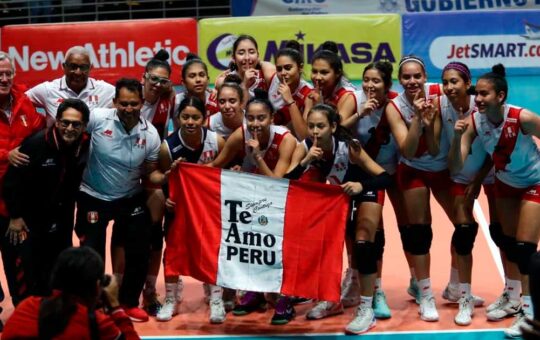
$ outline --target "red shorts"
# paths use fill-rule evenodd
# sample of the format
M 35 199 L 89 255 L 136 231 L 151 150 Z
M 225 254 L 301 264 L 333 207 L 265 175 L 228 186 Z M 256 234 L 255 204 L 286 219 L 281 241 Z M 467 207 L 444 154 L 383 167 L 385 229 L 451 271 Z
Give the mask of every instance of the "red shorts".
M 423 171 L 409 166 L 401 162 L 398 166 L 397 174 L 398 184 L 399 188 L 403 191 L 411 189 L 423 187 L 432 188 L 436 190 L 449 189 L 452 183 L 450 177 L 448 169 L 436 172 Z
M 540 185 L 534 185 L 529 187 L 523 188 L 516 188 L 508 185 L 504 183 L 498 179 L 495 180 L 495 198 L 518 198 L 521 200 L 532 201 L 530 202 L 540 203 Z

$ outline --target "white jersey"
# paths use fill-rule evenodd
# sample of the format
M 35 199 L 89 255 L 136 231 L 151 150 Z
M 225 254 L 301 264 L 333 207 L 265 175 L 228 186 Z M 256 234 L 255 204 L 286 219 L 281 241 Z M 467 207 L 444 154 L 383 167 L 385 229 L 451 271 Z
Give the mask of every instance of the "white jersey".
M 269 169 L 273 171 L 279 159 L 279 151 L 280 145 L 284 138 L 290 131 L 286 128 L 282 126 L 270 125 L 270 134 L 267 146 L 265 150 L 262 150 L 262 156 Z M 242 167 L 242 171 L 254 173 L 258 173 L 258 167 L 257 163 L 250 155 L 247 144 L 248 139 L 249 140 L 253 138 L 246 125 L 243 125 L 244 144 L 245 146 Z
M 224 124 L 223 119 L 221 112 L 219 112 L 209 117 L 208 118 L 208 128 L 213 131 L 217 132 L 220 135 L 225 139 L 229 139 L 228 138 L 234 131 L 235 130 L 229 128 Z M 245 117 L 244 116 L 242 125 L 245 125 L 246 123 Z
M 484 163 L 485 159 L 489 156 L 483 147 L 481 141 L 476 138 L 471 146 L 471 150 L 460 172 L 455 174 L 451 174 L 452 181 L 463 184 L 468 184 L 472 182 Z M 449 145 L 451 145 L 454 135 L 454 130 L 455 124 L 459 118 L 459 112 L 457 112 L 451 104 L 447 96 L 445 95 L 440 97 L 440 107 L 442 126 L 445 131 L 444 135 L 448 140 Z M 463 114 L 466 118 L 476 111 L 474 96 L 470 95 L 469 98 L 469 110 Z M 494 169 L 492 169 L 483 181 L 484 184 L 494 184 Z
M 357 121 L 356 127 L 352 129 L 354 136 L 359 140 L 370 156 L 390 174 L 395 174 L 399 157 L 399 150 L 396 142 L 391 132 L 389 124 L 384 116 L 385 107 L 373 111 L 370 115 L 363 117 Z M 363 90 L 354 92 L 355 99 L 358 107 L 362 107 L 367 100 L 367 98 Z
M 333 163 L 328 174 L 326 175 L 326 179 L 328 183 L 333 184 L 339 184 L 343 183 L 345 177 L 349 169 L 349 149 L 346 143 L 342 141 L 336 141 L 335 137 L 332 137 Z M 304 140 L 302 143 L 307 153 L 312 145 L 312 141 Z M 311 167 L 317 167 L 317 164 L 311 163 L 305 171 L 309 171 Z
M 115 95 L 115 87 L 105 81 L 89 78 L 85 88 L 78 94 L 68 87 L 65 77 L 56 79 L 52 81 L 47 81 L 37 85 L 25 92 L 36 107 L 40 107 L 46 110 L 47 117 L 47 125 L 50 126 L 55 122 L 57 110 L 60 103 L 69 98 L 79 99 L 85 102 L 91 111 L 97 108 L 112 108 Z
M 402 156 L 400 156 L 400 162 L 416 169 L 431 172 L 436 172 L 444 170 L 448 168 L 447 161 L 447 157 L 450 146 L 448 142 L 448 138 L 444 135 L 445 133 L 444 129 L 441 129 L 440 148 L 440 152 L 435 156 L 431 156 L 427 150 L 427 147 L 424 135 L 420 136 L 421 140 L 420 140 L 416 154 L 414 158 L 409 160 Z M 415 110 L 412 103 L 409 102 L 404 92 L 392 100 L 389 105 L 393 105 L 397 109 L 408 128 L 410 127 L 413 118 L 415 114 Z M 438 84 L 428 83 L 423 86 L 427 97 L 440 94 L 440 89 Z
M 532 136 L 523 134 L 519 122 L 519 112 L 523 109 L 505 103 L 504 107 L 504 120 L 499 126 L 495 127 L 488 119 L 486 115 L 476 112 L 473 115 L 473 125 L 476 133 L 486 151 L 491 155 L 494 162 L 496 171 L 495 176 L 507 185 L 517 188 L 526 188 L 530 186 L 540 184 L 540 151 Z M 517 139 L 508 160 L 503 150 L 508 149 L 509 145 L 505 143 L 501 144 L 502 148 L 496 151 L 496 146 L 499 145 L 501 138 L 514 138 L 517 134 Z M 513 117 L 509 117 L 510 112 Z M 506 126 L 507 122 L 511 125 Z
M 96 109 L 91 116 L 86 130 L 91 134 L 89 157 L 87 165 L 84 172 L 80 189 L 91 196 L 107 201 L 111 201 L 132 196 L 142 191 L 141 179 L 145 174 L 145 162 L 157 162 L 160 146 L 160 137 L 154 126 L 149 122 L 142 118 L 136 126 L 128 134 L 120 121 L 115 109 Z

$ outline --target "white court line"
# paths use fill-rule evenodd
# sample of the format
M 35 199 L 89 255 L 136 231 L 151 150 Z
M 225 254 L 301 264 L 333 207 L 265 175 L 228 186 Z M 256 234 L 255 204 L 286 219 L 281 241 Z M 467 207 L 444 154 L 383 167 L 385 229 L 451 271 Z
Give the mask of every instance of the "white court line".
M 477 200 L 475 200 L 474 205 L 474 213 L 481 229 L 487 242 L 490 252 L 494 260 L 496 266 L 499 272 L 501 278 L 504 284 L 504 272 L 502 262 L 500 256 L 499 248 L 495 244 L 491 238 L 489 230 L 489 225 L 484 214 L 481 206 Z

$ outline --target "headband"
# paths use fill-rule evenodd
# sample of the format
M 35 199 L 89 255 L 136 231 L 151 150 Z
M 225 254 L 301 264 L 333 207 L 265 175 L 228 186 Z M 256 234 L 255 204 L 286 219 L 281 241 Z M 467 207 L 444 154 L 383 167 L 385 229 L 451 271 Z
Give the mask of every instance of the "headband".
M 399 64 L 399 69 L 401 69 L 402 65 L 407 62 L 415 62 L 419 63 L 422 67 L 424 70 L 425 68 L 424 62 L 420 59 L 416 57 L 412 57 L 412 56 L 410 57 L 404 57 Z
M 471 80 L 471 76 L 470 71 L 467 66 L 461 63 L 457 62 L 451 62 L 445 66 L 443 70 L 443 73 L 448 70 L 453 69 L 458 71 L 463 74 L 464 78 L 465 76 L 465 81 L 467 81 Z

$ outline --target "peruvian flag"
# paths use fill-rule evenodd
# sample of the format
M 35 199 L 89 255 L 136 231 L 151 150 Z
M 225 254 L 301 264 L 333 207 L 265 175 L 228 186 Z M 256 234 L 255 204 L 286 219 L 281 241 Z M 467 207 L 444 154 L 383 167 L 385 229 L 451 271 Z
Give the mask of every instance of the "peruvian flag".
M 175 216 L 168 233 L 165 261 L 166 275 L 189 275 L 201 281 L 225 287 L 249 291 L 272 292 L 293 296 L 309 297 L 329 301 L 339 301 L 345 227 L 350 198 L 337 186 L 286 180 L 214 168 L 182 162 L 177 171 L 171 173 L 169 185 L 171 199 L 176 202 Z

